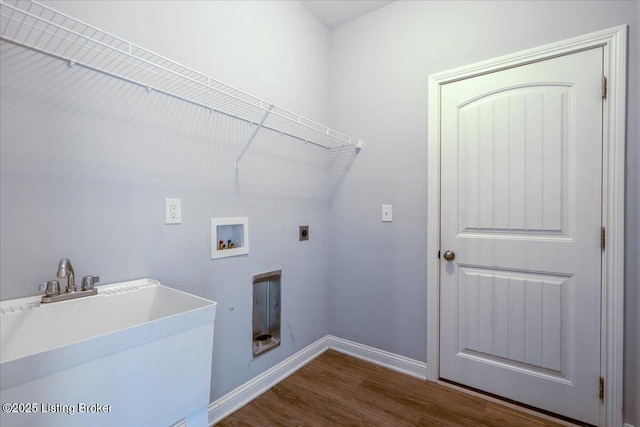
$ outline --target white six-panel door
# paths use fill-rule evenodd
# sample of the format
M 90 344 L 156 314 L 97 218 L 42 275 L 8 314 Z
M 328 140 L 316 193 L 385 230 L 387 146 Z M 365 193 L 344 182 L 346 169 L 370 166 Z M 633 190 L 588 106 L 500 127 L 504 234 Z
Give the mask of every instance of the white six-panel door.
M 441 249 L 456 254 L 450 262 L 441 257 L 440 298 L 440 377 L 596 425 L 599 419 L 601 249 L 600 245 L 602 177 L 602 98 L 603 48 L 595 48 L 446 84 L 441 91 Z

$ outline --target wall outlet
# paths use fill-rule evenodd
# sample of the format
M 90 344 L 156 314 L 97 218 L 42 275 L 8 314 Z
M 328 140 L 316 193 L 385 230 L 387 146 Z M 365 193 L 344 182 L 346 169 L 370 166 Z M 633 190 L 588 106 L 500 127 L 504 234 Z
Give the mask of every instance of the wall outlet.
M 309 240 L 309 226 L 300 226 L 299 229 L 299 239 L 300 241 L 304 241 Z
M 167 198 L 165 201 L 165 224 L 181 224 L 181 199 L 171 199 Z

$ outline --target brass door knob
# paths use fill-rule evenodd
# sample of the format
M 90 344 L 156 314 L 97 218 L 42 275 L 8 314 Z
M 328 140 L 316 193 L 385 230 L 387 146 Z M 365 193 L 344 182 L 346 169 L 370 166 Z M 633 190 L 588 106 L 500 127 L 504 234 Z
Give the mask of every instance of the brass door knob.
M 448 250 L 444 252 L 443 256 L 446 261 L 453 261 L 455 258 L 455 254 L 453 251 L 449 250 Z

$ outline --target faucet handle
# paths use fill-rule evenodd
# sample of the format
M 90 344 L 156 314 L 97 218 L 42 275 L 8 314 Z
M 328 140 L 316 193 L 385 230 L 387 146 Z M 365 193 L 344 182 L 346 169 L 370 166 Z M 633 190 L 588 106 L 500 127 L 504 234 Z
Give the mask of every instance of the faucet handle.
M 82 288 L 80 288 L 84 291 L 88 290 L 92 290 L 94 287 L 95 283 L 99 282 L 100 280 L 99 276 L 95 276 L 87 275 L 89 276 L 84 276 L 82 280 Z
M 47 281 L 45 296 L 49 296 L 58 295 L 60 292 L 60 288 L 59 283 L 57 280 L 53 280 L 48 282 Z

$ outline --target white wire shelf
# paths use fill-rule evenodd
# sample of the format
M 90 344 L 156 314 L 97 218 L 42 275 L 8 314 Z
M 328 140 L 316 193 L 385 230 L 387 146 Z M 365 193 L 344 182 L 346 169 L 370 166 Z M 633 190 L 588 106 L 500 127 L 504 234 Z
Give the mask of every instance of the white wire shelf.
M 120 38 L 85 23 L 35 1 L 21 0 L 0 0 L 0 39 L 68 62 L 70 66 L 84 67 L 181 100 L 258 126 L 255 130 L 267 129 L 333 152 L 351 148 L 358 152 L 362 146 L 362 142 L 308 119 L 258 98 Z M 253 140 L 252 136 L 236 162 L 236 166 Z

